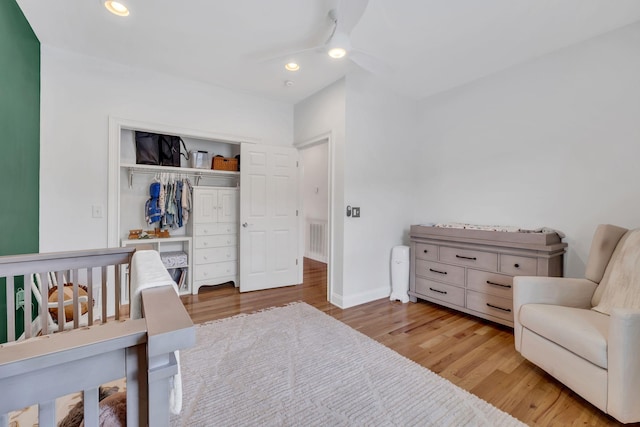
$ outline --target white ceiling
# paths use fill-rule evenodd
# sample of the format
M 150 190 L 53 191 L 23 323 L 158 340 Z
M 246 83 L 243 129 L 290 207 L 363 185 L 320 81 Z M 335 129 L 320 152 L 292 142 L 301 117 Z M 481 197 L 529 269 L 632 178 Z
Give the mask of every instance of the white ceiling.
M 108 13 L 99 0 L 17 0 L 41 43 L 137 67 L 146 67 L 183 77 L 247 92 L 291 103 L 298 102 L 344 75 L 354 64 L 348 61 L 333 60 L 324 54 L 311 51 L 296 57 L 302 69 L 294 74 L 283 69 L 284 60 L 264 60 L 289 52 L 322 44 L 330 34 L 331 24 L 326 13 L 337 5 L 337 0 L 129 0 L 131 15 L 123 19 Z M 392 67 L 394 73 L 382 75 L 396 91 L 417 99 L 458 86 L 522 62 L 640 20 L 640 0 L 370 0 L 368 7 L 351 36 L 353 46 L 371 53 Z M 295 81 L 291 88 L 284 85 L 285 80 Z

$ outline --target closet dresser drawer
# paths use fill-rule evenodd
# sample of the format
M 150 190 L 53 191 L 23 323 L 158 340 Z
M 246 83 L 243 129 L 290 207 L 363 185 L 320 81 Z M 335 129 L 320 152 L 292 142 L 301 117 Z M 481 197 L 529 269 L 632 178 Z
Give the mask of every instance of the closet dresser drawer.
M 237 246 L 237 236 L 233 235 L 214 235 L 212 236 L 197 236 L 195 240 L 195 245 L 196 249 L 209 248 L 216 247 L 233 246 Z
M 196 264 L 206 264 L 214 262 L 218 262 L 233 261 L 237 260 L 237 248 L 234 246 L 227 247 L 222 247 L 218 248 L 204 249 L 197 251 L 194 260 Z
M 206 264 L 200 265 L 196 264 L 195 269 L 195 280 L 198 281 L 212 279 L 220 277 L 231 276 L 237 274 L 237 262 L 222 262 L 220 263 Z
M 212 224 L 196 224 L 194 227 L 195 235 L 200 236 L 214 235 L 227 234 L 237 234 L 237 224 L 231 223 L 222 223 L 218 224 L 214 223 Z
M 441 227 L 413 225 L 410 232 L 411 244 L 411 269 L 409 294 L 411 302 L 420 299 L 443 305 L 470 314 L 505 325 L 513 326 L 513 277 L 519 275 L 533 275 L 562 276 L 563 258 L 567 244 L 562 242 L 560 236 L 554 232 L 515 232 L 482 230 L 472 227 L 462 228 L 450 226 Z

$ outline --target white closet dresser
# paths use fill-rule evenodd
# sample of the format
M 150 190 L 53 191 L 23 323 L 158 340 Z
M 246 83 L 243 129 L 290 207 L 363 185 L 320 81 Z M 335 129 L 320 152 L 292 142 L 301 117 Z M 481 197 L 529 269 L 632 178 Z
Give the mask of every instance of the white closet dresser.
M 512 292 L 513 276 L 523 275 L 532 276 L 563 276 L 563 257 L 567 244 L 562 242 L 560 236 L 554 232 L 529 233 L 480 230 L 413 225 L 410 230 L 411 246 L 410 301 L 415 302 L 419 298 L 502 324 L 513 327 L 513 301 Z
M 197 186 L 193 188 L 191 232 L 193 239 L 193 280 L 192 293 L 196 294 L 201 286 L 216 285 L 232 281 L 238 287 L 238 219 L 239 201 L 238 188 Z

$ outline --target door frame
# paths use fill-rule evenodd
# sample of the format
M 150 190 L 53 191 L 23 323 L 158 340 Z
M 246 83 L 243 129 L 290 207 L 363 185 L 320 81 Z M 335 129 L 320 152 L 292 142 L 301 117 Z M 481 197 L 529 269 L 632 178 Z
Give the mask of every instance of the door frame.
M 328 143 L 327 170 L 328 205 L 327 220 L 328 224 L 327 261 L 327 301 L 331 302 L 331 297 L 333 294 L 333 277 L 332 273 L 333 257 L 333 248 L 334 234 L 332 216 L 334 203 L 333 199 L 335 178 L 334 180 L 334 158 L 335 154 L 333 132 L 328 131 L 303 141 L 294 142 L 294 147 L 301 151 L 308 148 L 325 143 Z M 305 235 L 304 224 L 304 206 L 302 206 L 301 213 L 299 217 L 299 259 L 303 260 L 305 247 L 304 244 Z M 299 168 L 298 173 L 298 182 L 302 183 L 302 172 L 303 168 Z M 302 185 L 298 185 L 299 200 L 303 200 L 302 193 Z M 299 280 L 301 284 L 303 280 L 303 269 L 301 269 Z

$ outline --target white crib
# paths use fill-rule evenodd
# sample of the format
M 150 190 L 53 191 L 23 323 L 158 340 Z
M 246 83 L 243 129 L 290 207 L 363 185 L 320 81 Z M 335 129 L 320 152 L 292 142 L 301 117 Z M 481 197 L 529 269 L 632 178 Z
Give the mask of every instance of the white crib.
M 126 377 L 127 426 L 164 426 L 169 424 L 169 380 L 178 371 L 174 351 L 195 345 L 195 329 L 177 294 L 170 285 L 141 290 L 141 309 L 144 314 L 142 319 L 133 320 L 121 315 L 121 269 L 132 266 L 133 247 L 108 249 L 0 257 L 0 277 L 7 281 L 0 291 L 5 291 L 7 300 L 7 317 L 1 324 L 6 328 L 8 342 L 0 345 L 0 427 L 8 426 L 8 413 L 37 403 L 40 427 L 56 426 L 55 399 L 79 391 L 83 392 L 85 426 L 98 426 L 98 386 Z M 13 284 L 23 279 L 24 302 L 20 309 L 24 314 L 24 335 L 16 337 L 14 315 L 16 308 Z M 59 301 L 46 303 L 43 285 L 32 287 L 33 274 L 48 278 L 51 271 L 58 289 Z M 49 310 L 57 305 L 57 313 L 63 313 L 65 307 L 73 306 L 73 320 L 65 323 L 64 314 L 57 324 L 51 322 Z M 63 291 L 64 281 L 70 282 L 71 298 L 65 302 Z M 86 280 L 87 296 L 80 295 L 78 282 Z M 83 326 L 80 310 L 84 301 L 87 312 Z M 31 307 L 32 292 L 38 303 L 34 314 Z M 161 265 L 143 268 L 165 268 Z M 144 283 L 134 286 L 144 288 Z M 91 301 L 97 301 L 95 309 Z

